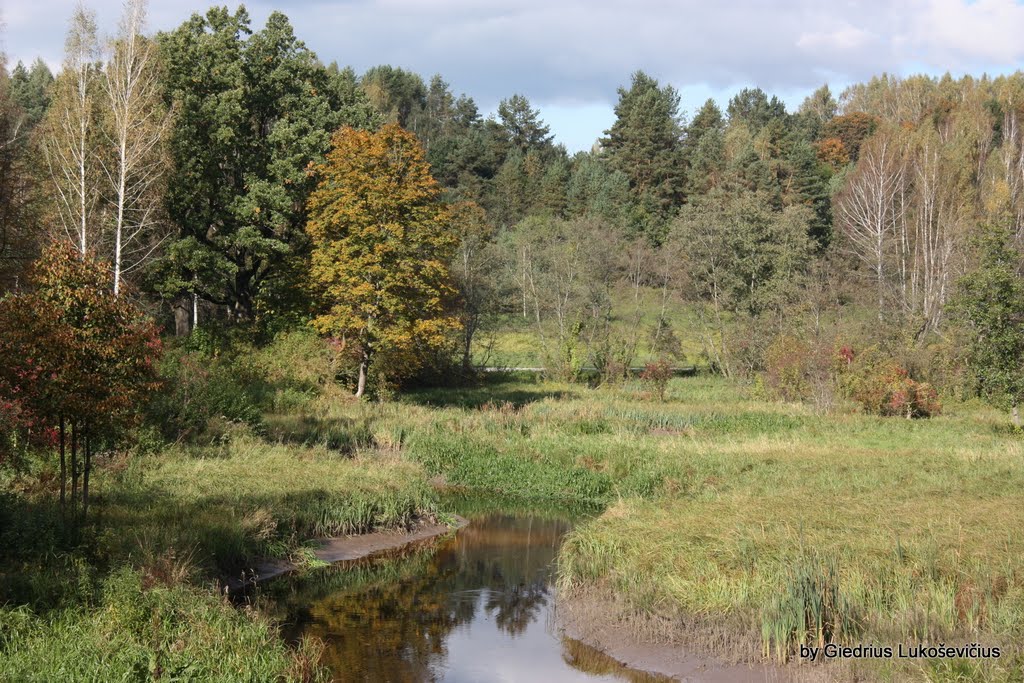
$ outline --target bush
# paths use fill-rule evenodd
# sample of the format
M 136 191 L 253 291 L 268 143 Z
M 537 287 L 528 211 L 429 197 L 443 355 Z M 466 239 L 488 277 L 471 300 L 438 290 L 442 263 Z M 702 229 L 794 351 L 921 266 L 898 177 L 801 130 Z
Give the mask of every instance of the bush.
M 641 380 L 650 385 L 657 394 L 660 400 L 664 402 L 668 384 L 674 373 L 672 365 L 669 360 L 663 358 L 654 362 L 650 362 L 646 364 L 640 376 Z
M 344 360 L 341 346 L 320 338 L 310 330 L 302 328 L 279 333 L 267 346 L 255 347 L 248 341 L 213 330 L 197 330 L 181 345 L 165 354 L 158 370 L 165 389 L 149 406 L 149 423 L 158 427 L 166 438 L 215 436 L 231 423 L 262 427 L 262 415 L 266 412 L 285 413 L 295 411 L 325 391 L 336 386 L 335 379 Z
M 252 367 L 240 362 L 234 362 L 226 356 L 209 356 L 203 353 L 180 349 L 166 353 L 158 369 L 165 388 L 151 403 L 148 412 L 149 421 L 160 429 L 166 438 L 193 437 L 207 433 L 211 425 L 221 422 L 240 422 L 255 425 L 261 422 L 261 411 L 258 399 L 259 390 L 254 386 L 263 381 Z
M 908 371 L 875 347 L 871 347 L 857 354 L 848 349 L 846 365 L 840 370 L 839 383 L 848 397 L 860 404 L 865 412 L 885 416 L 899 416 L 908 418 L 924 418 L 940 414 L 941 408 L 937 393 L 929 384 L 916 381 L 910 377 Z
M 270 344 L 256 351 L 252 357 L 253 367 L 262 380 L 260 388 L 268 394 L 260 397 L 260 403 L 277 412 L 285 412 L 297 408 L 326 389 L 335 386 L 335 380 L 344 360 L 340 346 L 323 339 L 310 329 L 304 327 L 279 333 Z
M 785 401 L 811 401 L 820 409 L 830 408 L 833 401 L 833 379 L 842 351 L 835 351 L 832 345 L 820 343 L 808 343 L 789 335 L 778 335 L 767 348 L 764 355 L 764 370 L 761 376 L 765 387 L 771 396 Z

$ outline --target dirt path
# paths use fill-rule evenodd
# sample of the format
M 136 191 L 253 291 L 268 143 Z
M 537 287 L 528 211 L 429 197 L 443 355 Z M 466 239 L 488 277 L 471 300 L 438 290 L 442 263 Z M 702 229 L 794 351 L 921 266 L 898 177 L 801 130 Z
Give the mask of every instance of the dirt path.
M 384 551 L 395 549 L 414 543 L 457 531 L 469 523 L 466 519 L 456 516 L 456 526 L 449 526 L 442 524 L 423 524 L 408 532 L 388 530 L 356 535 L 321 539 L 321 544 L 313 553 L 317 559 L 329 563 L 359 559 Z M 285 559 L 264 559 L 240 576 L 224 580 L 224 593 L 234 593 L 257 583 L 298 569 L 299 565 Z

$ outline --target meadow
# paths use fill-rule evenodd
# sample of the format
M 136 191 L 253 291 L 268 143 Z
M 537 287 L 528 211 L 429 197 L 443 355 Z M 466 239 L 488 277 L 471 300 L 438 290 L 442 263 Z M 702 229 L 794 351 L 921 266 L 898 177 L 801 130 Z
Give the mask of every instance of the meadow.
M 947 403 L 945 414 L 925 421 L 867 416 L 846 405 L 825 416 L 804 405 L 762 400 L 744 388 L 714 377 L 674 379 L 663 403 L 639 382 L 597 389 L 553 383 L 507 382 L 474 391 L 422 391 L 401 405 L 382 409 L 378 425 L 387 433 L 402 423 L 409 430 L 407 454 L 450 484 L 508 492 L 532 498 L 582 501 L 606 507 L 596 519 L 575 528 L 560 553 L 561 600 L 597 601 L 603 608 L 591 613 L 655 638 L 741 661 L 793 662 L 799 643 L 978 644 L 1002 649 L 1000 659 L 867 661 L 837 667 L 851 677 L 941 680 L 1021 680 L 1020 642 L 1024 633 L 1024 580 L 1021 487 L 1024 482 L 1024 443 L 1006 425 L 1006 416 L 976 403 Z
M 1024 444 L 1003 415 L 979 403 L 947 401 L 943 414 L 927 420 L 873 417 L 844 405 L 825 415 L 803 404 L 767 400 L 746 386 L 705 374 L 671 380 L 664 402 L 640 379 L 598 387 L 545 380 L 533 374 L 492 374 L 472 386 L 410 390 L 387 402 L 355 401 L 334 391 L 269 392 L 256 419 L 219 420 L 215 434 L 98 461 L 94 521 L 69 540 L 52 503 L 52 462 L 39 461 L 31 472 L 8 476 L 0 510 L 6 556 L 0 566 L 0 583 L 7 606 L 0 609 L 0 679 L 97 678 L 109 670 L 133 681 L 164 672 L 222 680 L 314 680 L 321 676 L 315 640 L 287 646 L 276 630 L 273 606 L 237 608 L 218 595 L 217 582 L 264 557 L 288 557 L 303 564 L 316 537 L 412 526 L 422 519 L 448 519 L 440 487 L 511 496 L 519 505 L 590 510 L 593 515 L 572 530 L 558 557 L 560 600 L 589 605 L 589 614 L 644 637 L 737 661 L 793 663 L 799 643 L 978 643 L 1003 649 L 1000 659 L 873 661 L 828 667 L 851 679 L 1020 681 L 1024 632 L 1024 512 L 1019 504 L 1024 475 Z

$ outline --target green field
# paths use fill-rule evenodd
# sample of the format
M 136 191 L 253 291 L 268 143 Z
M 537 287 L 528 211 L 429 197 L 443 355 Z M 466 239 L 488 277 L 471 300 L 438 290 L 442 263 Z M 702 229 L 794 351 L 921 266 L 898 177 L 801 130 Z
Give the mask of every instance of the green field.
M 947 403 L 944 415 L 927 420 L 871 417 L 845 406 L 825 416 L 804 405 L 760 400 L 738 384 L 705 375 L 672 380 L 664 403 L 641 381 L 597 388 L 542 380 L 530 375 L 494 375 L 474 387 L 412 390 L 391 403 L 358 402 L 328 391 L 287 412 L 266 412 L 255 426 L 236 422 L 206 444 L 176 444 L 148 454 L 100 460 L 95 478 L 95 518 L 78 539 L 68 539 L 56 519 L 49 462 L 7 480 L 2 505 L 4 545 L 13 550 L 0 566 L 0 584 L 8 606 L 0 609 L 0 678 L 15 680 L 29 666 L 38 681 L 72 672 L 83 679 L 109 669 L 131 680 L 138 672 L 187 671 L 223 680 L 288 679 L 317 675 L 315 642 L 288 648 L 261 611 L 235 608 L 216 597 L 213 582 L 264 556 L 286 556 L 302 562 L 314 537 L 409 525 L 421 518 L 447 518 L 436 484 L 513 496 L 527 505 L 581 506 L 600 513 L 575 528 L 560 552 L 560 599 L 600 605 L 593 616 L 703 652 L 751 662 L 792 660 L 799 642 L 983 644 L 1004 649 L 1000 660 L 941 660 L 867 663 L 835 670 L 856 678 L 1020 681 L 1024 625 L 1024 523 L 1024 441 L 1004 426 L 1005 416 L 975 403 Z
M 632 623 L 638 615 L 656 620 L 661 635 L 699 649 L 749 661 L 792 659 L 798 642 L 969 644 L 1002 647 L 1000 660 L 935 660 L 859 666 L 857 675 L 911 676 L 929 680 L 1020 680 L 1020 644 L 1024 631 L 1024 509 L 1019 504 L 1024 475 L 1024 443 L 1004 426 L 1005 416 L 976 404 L 947 404 L 946 415 L 923 421 L 866 416 L 847 411 L 822 417 L 806 406 L 756 400 L 723 379 L 674 379 L 666 403 L 657 402 L 640 384 L 594 390 L 562 384 L 511 382 L 475 391 L 418 393 L 403 405 L 382 410 L 378 425 L 388 434 L 400 423 L 409 429 L 407 453 L 450 483 L 516 493 L 527 497 L 581 500 L 607 506 L 603 515 L 575 530 L 561 553 L 560 580 L 565 599 L 599 597 L 607 606 L 607 619 Z

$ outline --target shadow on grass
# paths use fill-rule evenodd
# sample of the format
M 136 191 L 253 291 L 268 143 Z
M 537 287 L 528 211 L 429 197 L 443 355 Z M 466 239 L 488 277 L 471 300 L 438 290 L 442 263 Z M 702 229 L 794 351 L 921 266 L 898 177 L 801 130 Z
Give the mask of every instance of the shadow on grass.
M 415 389 L 403 394 L 401 398 L 402 402 L 431 407 L 457 407 L 467 409 L 480 409 L 485 406 L 508 404 L 518 409 L 526 405 L 546 399 L 570 399 L 576 397 L 576 393 L 570 390 L 553 390 L 542 385 L 537 376 L 520 373 L 490 373 L 483 376 L 477 384 L 471 386 Z
M 278 414 L 265 416 L 264 421 L 267 438 L 273 442 L 305 446 L 323 446 L 328 449 L 349 455 L 362 448 L 369 448 L 375 445 L 373 435 L 371 418 L 357 419 L 342 417 L 323 418 L 309 415 Z

